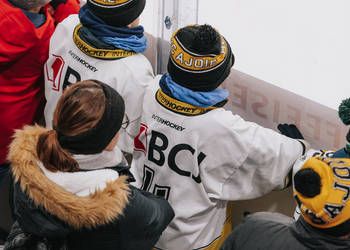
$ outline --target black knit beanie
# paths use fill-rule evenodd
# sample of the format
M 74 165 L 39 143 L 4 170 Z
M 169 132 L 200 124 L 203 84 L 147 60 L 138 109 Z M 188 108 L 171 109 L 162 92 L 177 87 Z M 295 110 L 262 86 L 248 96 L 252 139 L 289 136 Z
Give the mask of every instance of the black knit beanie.
M 233 55 L 229 44 L 222 35 L 219 34 L 214 28 L 209 25 L 191 25 L 180 29 L 174 33 L 171 39 L 171 49 L 168 64 L 168 72 L 174 81 L 178 84 L 194 91 L 208 92 L 215 89 L 227 78 L 234 63 L 234 55 Z
M 106 24 L 117 27 L 124 27 L 129 24 L 133 22 L 136 18 L 140 16 L 145 6 L 145 0 L 107 0 L 109 1 L 103 0 L 88 0 L 87 3 L 90 10 L 97 16 L 103 20 Z

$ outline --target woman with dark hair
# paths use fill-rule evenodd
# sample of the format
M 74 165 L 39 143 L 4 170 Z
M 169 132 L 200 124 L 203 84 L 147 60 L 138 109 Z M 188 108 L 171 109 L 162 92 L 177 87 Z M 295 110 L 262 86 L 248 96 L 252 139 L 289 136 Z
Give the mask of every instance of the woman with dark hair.
M 123 249 L 130 250 L 151 249 L 175 214 L 167 201 L 129 185 L 129 181 L 133 179 L 124 157 L 116 145 L 120 129 L 124 124 L 124 101 L 116 91 L 107 85 L 97 81 L 88 80 L 71 86 L 62 95 L 55 110 L 52 130 L 36 126 L 28 126 L 16 132 L 14 141 L 11 145 L 9 157 L 15 182 L 14 189 L 14 211 L 17 221 L 14 225 L 4 249 L 14 249 L 21 246 L 29 248 L 44 243 L 51 249 Z

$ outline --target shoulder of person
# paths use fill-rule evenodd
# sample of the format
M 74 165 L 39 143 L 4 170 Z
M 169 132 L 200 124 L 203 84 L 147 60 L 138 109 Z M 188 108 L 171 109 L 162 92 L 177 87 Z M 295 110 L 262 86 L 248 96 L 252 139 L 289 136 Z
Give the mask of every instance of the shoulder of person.
M 150 77 L 154 78 L 153 68 L 152 68 L 151 64 L 147 58 L 141 53 L 137 53 L 137 54 L 124 58 L 120 60 L 125 66 L 133 74 L 137 77 L 142 75 L 146 75 Z
M 1 40 L 5 40 L 10 41 L 12 45 L 15 44 L 28 44 L 32 42 L 36 36 L 35 32 L 35 28 L 31 21 L 30 21 L 20 9 L 16 9 L 18 10 L 10 11 L 7 13 L 0 13 L 0 20 L 1 18 L 0 27 L 0 32 L 6 32 Z

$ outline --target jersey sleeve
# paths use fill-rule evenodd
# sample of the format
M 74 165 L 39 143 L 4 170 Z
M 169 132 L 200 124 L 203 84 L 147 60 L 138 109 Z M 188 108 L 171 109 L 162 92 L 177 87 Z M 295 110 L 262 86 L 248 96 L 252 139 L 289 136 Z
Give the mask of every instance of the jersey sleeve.
M 309 149 L 303 157 L 300 157 L 295 163 L 293 167 L 293 172 L 292 176 L 294 177 L 294 176 L 301 168 L 304 164 L 309 158 L 314 157 L 320 156 L 322 157 L 333 158 L 335 151 L 329 150 L 321 150 Z
M 208 167 L 204 172 L 205 176 L 205 185 L 208 192 L 215 198 L 226 200 L 234 200 L 251 199 L 259 197 L 275 189 L 280 189 L 285 187 L 286 183 L 286 178 L 289 174 L 295 161 L 303 154 L 303 147 L 300 142 L 282 135 L 270 129 L 265 128 L 251 122 L 246 122 L 241 117 L 237 118 L 233 121 L 227 120 L 228 125 L 225 130 L 225 137 L 221 143 L 222 152 L 218 153 L 216 157 L 218 163 Z

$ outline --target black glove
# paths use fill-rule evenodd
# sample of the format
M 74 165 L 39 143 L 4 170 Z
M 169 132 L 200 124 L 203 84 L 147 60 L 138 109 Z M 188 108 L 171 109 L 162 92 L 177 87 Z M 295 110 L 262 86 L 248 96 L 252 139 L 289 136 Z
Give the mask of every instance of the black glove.
M 277 127 L 281 134 L 282 134 L 288 137 L 295 139 L 304 139 L 303 135 L 301 133 L 297 127 L 293 124 L 279 124 Z

